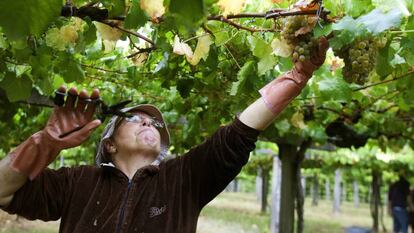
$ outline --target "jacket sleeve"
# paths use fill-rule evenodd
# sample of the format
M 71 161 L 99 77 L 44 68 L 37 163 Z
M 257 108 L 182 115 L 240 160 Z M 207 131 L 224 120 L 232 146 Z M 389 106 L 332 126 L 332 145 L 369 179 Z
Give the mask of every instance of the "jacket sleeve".
M 58 170 L 45 169 L 41 174 L 32 181 L 28 180 L 14 195 L 11 203 L 5 207 L 1 207 L 3 210 L 11 214 L 16 214 L 31 220 L 39 219 L 45 221 L 57 220 L 61 217 L 62 209 L 66 199 L 70 197 L 70 191 L 71 187 L 70 180 L 71 173 L 69 168 L 62 168 Z
M 190 192 L 193 197 L 201 209 L 204 206 L 222 191 L 237 175 L 248 161 L 250 152 L 255 149 L 255 143 L 260 132 L 243 124 L 237 117 L 231 124 L 220 128 L 208 139 L 200 145 L 194 148 L 184 155 L 178 158 L 181 160 L 185 176 L 184 184 L 189 186 Z

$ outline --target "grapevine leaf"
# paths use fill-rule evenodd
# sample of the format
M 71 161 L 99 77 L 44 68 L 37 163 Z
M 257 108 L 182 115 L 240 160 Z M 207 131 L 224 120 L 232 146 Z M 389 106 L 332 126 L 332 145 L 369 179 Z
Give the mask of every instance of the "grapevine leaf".
M 312 139 L 314 142 L 318 142 L 322 143 L 326 141 L 327 137 L 325 130 L 321 125 L 314 122 L 310 122 L 307 126 L 308 126 L 305 130 Z
M 163 55 L 163 57 L 160 62 L 159 62 L 154 70 L 154 73 L 156 73 L 163 70 L 167 70 L 168 68 L 169 53 L 167 52 L 166 51 Z
M 174 39 L 173 52 L 179 55 L 184 55 L 188 58 L 190 58 L 193 56 L 193 52 L 191 48 L 187 43 L 183 42 L 181 42 L 177 34 Z
M 344 3 L 344 5 L 347 15 L 349 15 L 353 17 L 357 17 L 371 9 L 372 9 L 371 1 L 363 0 L 345 0 Z
M 292 53 L 292 47 L 283 39 L 276 38 L 272 41 L 271 45 L 273 52 L 271 52 L 277 56 L 285 57 L 289 57 Z
M 240 0 L 236 1 L 232 0 L 219 0 L 217 3 L 217 4 L 222 10 L 223 11 L 223 15 L 226 16 L 230 14 L 236 14 L 240 13 L 243 9 L 245 5 L 245 1 L 247 0 Z
M 3 33 L 0 33 L 0 49 L 7 49 L 9 45 L 5 38 L 3 37 Z M 1 31 L 1 27 L 0 29 Z
M 395 68 L 398 65 L 406 63 L 405 59 L 398 54 L 395 54 L 393 58 L 390 62 L 390 65 Z
M 98 22 L 94 22 L 95 25 L 102 38 L 102 39 L 110 41 L 115 41 L 119 40 L 122 35 L 122 31 L 121 31 L 114 27 L 109 26 L 105 24 Z
M 239 71 L 237 76 L 238 80 L 238 81 L 233 83 L 230 93 L 230 95 L 235 96 L 233 95 L 238 95 L 247 90 L 249 90 L 247 89 L 253 85 L 249 85 L 249 79 L 254 78 L 256 75 L 255 62 L 253 61 L 247 61 Z
M 401 48 L 403 48 L 401 54 L 404 58 L 409 64 L 414 65 L 414 40 L 413 38 L 409 38 L 405 37 L 401 39 Z
M 347 31 L 351 31 L 349 32 L 355 31 L 359 33 L 363 30 L 362 24 L 356 20 L 349 16 L 346 16 L 343 18 L 338 22 L 332 25 L 332 29 L 334 30 Z
M 287 119 L 282 119 L 284 120 L 277 121 L 275 125 L 281 135 L 282 135 L 289 132 L 289 131 L 291 127 L 291 125 Z
M 376 35 L 384 31 L 393 27 L 397 27 L 401 24 L 401 20 L 403 16 L 403 14 L 400 9 L 396 8 L 386 13 L 384 13 L 378 9 L 376 9 L 365 15 L 360 17 L 356 20 L 359 23 L 363 24 L 368 30 L 370 32 L 375 35 Z
M 3 28 L 4 32 L 10 40 L 15 40 L 22 39 L 29 35 L 33 35 L 38 36 L 44 32 L 49 24 L 59 16 L 62 5 L 62 1 L 48 0 L 21 0 L 17 1 L 9 0 L 2 0 L 0 3 L 1 14 L 0 15 L 0 26 Z
M 326 36 L 330 34 L 332 32 L 333 28 L 332 29 L 332 24 L 326 24 L 328 25 L 323 25 L 322 29 L 321 27 L 318 27 L 320 26 L 314 28 L 313 33 L 314 31 L 314 36 L 318 38 L 322 36 Z
M 188 78 L 184 78 L 186 79 L 180 79 L 178 80 L 176 86 L 177 84 L 177 89 L 179 92 L 182 98 L 187 98 L 189 95 L 191 90 L 194 85 L 194 79 Z
M 406 30 L 414 30 L 414 15 L 410 16 L 406 25 Z
M 86 45 L 90 44 L 96 41 L 97 37 L 96 34 L 97 30 L 95 24 L 94 25 L 91 21 L 87 21 L 88 25 L 88 26 L 87 30 L 85 30 L 83 35 L 84 37 L 84 41 Z
M 273 52 L 272 47 L 262 39 L 258 38 L 254 36 L 250 36 L 247 38 L 250 45 L 250 48 L 254 56 L 258 57 L 259 58 L 263 58 L 269 55 Z
M 157 21 L 157 18 L 161 17 L 165 12 L 165 8 L 163 4 L 163 0 L 140 0 L 140 7 L 151 17 L 153 21 Z
M 379 53 L 377 58 L 376 71 L 377 74 L 384 78 L 389 75 L 392 71 L 392 66 L 391 68 L 390 62 L 392 58 L 393 50 L 391 46 L 389 41 L 388 44 L 383 48 L 379 50 Z
M 346 16 L 343 18 L 338 22 L 334 24 L 333 23 L 332 29 L 337 32 L 335 32 L 335 36 L 334 37 L 330 42 L 331 47 L 334 49 L 339 49 L 343 47 L 345 45 L 349 44 L 356 38 L 365 35 L 367 32 L 363 24 L 355 20 L 351 17 L 350 16 Z
M 52 64 L 52 62 L 51 49 L 45 46 L 38 49 L 36 54 L 33 54 L 35 55 L 29 57 L 29 62 L 32 68 L 31 73 L 33 76 L 34 80 L 38 79 L 42 79 L 49 76 L 48 73 L 50 68 L 50 64 Z
M 8 72 L 0 83 L 0 87 L 5 90 L 5 91 L 10 102 L 13 102 L 21 100 L 26 100 L 31 95 L 32 82 L 27 75 L 23 75 L 20 77 L 15 77 L 15 74 L 13 73 Z
M 222 45 L 229 40 L 230 37 L 228 32 L 226 31 L 220 31 L 214 34 L 215 36 L 215 43 L 217 46 L 221 46 Z
M 320 93 L 320 95 L 324 100 L 335 99 L 339 101 L 348 101 L 351 99 L 352 95 L 352 90 L 349 85 L 343 79 L 334 77 L 324 77 L 323 79 L 317 82 L 318 89 Z
M 170 12 L 173 16 L 176 21 L 176 24 L 181 25 L 183 25 L 189 29 L 192 29 L 196 27 L 204 16 L 204 5 L 202 0 L 171 0 L 170 3 L 169 8 Z
M 210 45 L 213 43 L 211 37 L 207 35 L 206 35 L 204 36 L 199 37 L 196 48 L 193 55 L 189 60 L 187 56 L 187 58 L 188 62 L 192 65 L 197 65 L 201 59 L 206 60 L 206 59 L 208 56 L 210 48 Z
M 112 17 L 121 15 L 125 13 L 125 1 L 121 1 L 105 0 L 101 0 L 101 2 L 105 8 L 105 9 L 109 10 L 109 16 Z
M 129 28 L 131 29 L 138 28 L 145 25 L 146 21 L 148 20 L 146 16 L 144 11 L 139 7 L 140 1 L 138 0 L 133 0 L 132 2 L 132 6 L 129 11 L 126 18 L 125 17 L 125 22 L 124 24 L 125 28 Z
M 258 74 L 261 75 L 265 74 L 265 72 L 271 69 L 276 65 L 277 61 L 277 59 L 272 55 L 268 55 L 262 58 L 261 58 L 258 64 Z
M 306 128 L 306 126 L 304 122 L 304 116 L 303 114 L 299 112 L 295 112 L 292 116 L 290 120 L 293 126 L 296 126 L 294 127 L 302 129 Z
M 59 51 L 64 51 L 66 47 L 66 43 L 63 42 L 61 38 L 60 30 L 57 28 L 50 28 L 52 29 L 48 30 L 45 37 L 47 46 L 51 47 Z
M 387 12 L 393 9 L 398 9 L 405 15 L 403 16 L 408 16 L 410 15 L 410 11 L 408 10 L 407 5 L 408 1 L 404 0 L 395 0 L 391 1 L 387 0 L 376 0 L 372 3 L 374 3 L 375 7 L 384 12 Z
M 83 80 L 85 76 L 84 72 L 81 67 L 80 65 L 72 56 L 65 53 L 60 53 L 61 56 L 58 58 L 61 60 L 59 60 L 54 68 L 56 73 L 59 73 L 67 83 L 74 82 L 79 82 Z

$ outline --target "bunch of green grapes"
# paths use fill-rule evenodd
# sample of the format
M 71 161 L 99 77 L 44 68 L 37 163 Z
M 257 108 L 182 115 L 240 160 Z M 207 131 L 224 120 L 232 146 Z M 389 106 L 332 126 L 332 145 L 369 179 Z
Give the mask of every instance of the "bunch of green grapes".
M 374 68 L 376 64 L 377 57 L 379 49 L 385 45 L 383 38 L 379 38 L 367 37 L 369 38 L 358 39 L 354 40 L 351 44 L 342 48 L 338 50 L 334 50 L 335 54 L 344 60 L 345 66 L 342 72 L 345 80 L 349 83 L 356 83 L 361 85 L 365 84 L 370 73 Z
M 292 56 L 292 57 L 295 61 L 298 60 L 302 62 L 306 60 L 306 59 L 310 59 L 310 54 L 312 50 L 313 49 L 317 46 L 318 42 L 316 38 L 311 38 L 311 39 L 307 41 L 303 41 L 299 42 L 299 44 L 295 46 Z
M 294 61 L 303 61 L 306 59 L 310 59 L 311 51 L 316 47 L 318 42 L 316 38 L 314 38 L 312 30 L 315 25 L 315 20 L 311 16 L 303 15 L 299 15 L 295 16 L 289 16 L 284 19 L 284 25 L 281 35 L 283 38 L 293 49 L 292 57 Z

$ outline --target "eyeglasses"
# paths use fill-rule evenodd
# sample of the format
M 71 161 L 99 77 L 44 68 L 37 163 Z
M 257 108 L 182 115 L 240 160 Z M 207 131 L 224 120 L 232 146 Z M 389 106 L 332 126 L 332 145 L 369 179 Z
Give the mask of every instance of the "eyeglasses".
M 129 116 L 124 117 L 124 118 L 126 121 L 141 124 L 144 120 L 148 119 L 150 120 L 150 124 L 154 126 L 156 128 L 164 128 L 164 123 L 160 122 L 160 121 L 153 117 L 152 118 L 142 117 L 138 115 L 131 115 Z

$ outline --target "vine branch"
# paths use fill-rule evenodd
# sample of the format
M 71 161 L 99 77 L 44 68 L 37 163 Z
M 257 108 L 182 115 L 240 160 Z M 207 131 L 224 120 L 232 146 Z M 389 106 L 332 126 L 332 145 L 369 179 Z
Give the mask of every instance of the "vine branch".
M 272 19 L 280 17 L 294 16 L 297 15 L 317 15 L 318 11 L 319 10 L 306 10 L 292 11 L 284 9 L 273 9 L 269 11 L 264 13 L 249 13 L 231 14 L 226 16 L 220 15 L 215 15 L 217 16 L 212 15 L 207 17 L 207 20 L 219 20 L 224 17 L 224 18 L 228 19 L 247 18 L 257 18 Z M 319 16 L 323 19 L 329 21 L 326 17 L 331 12 L 326 10 L 322 10 Z
M 127 59 L 132 58 L 139 54 L 143 53 L 148 52 L 148 53 L 156 49 L 155 48 L 155 47 L 146 48 L 142 48 L 138 47 L 135 43 L 133 43 L 131 38 L 129 34 L 128 37 L 131 42 L 132 46 L 136 49 L 137 49 L 137 52 L 135 52 L 125 57 L 127 58 L 129 58 Z
M 402 75 L 395 77 L 391 79 L 378 82 L 374 83 L 364 86 L 351 90 L 353 91 L 358 91 L 362 90 L 375 86 L 391 82 L 404 78 L 414 73 L 414 69 Z
M 111 70 L 99 67 L 96 67 L 91 65 L 83 64 L 79 64 L 83 67 L 84 67 L 97 70 L 106 72 L 111 73 L 123 74 L 122 75 L 128 74 L 128 73 L 123 71 L 117 70 Z
M 117 29 L 124 32 L 135 36 L 151 44 L 154 49 L 155 49 L 155 43 L 151 40 L 143 35 L 137 32 L 132 31 L 119 26 L 109 21 L 103 20 L 104 21 L 99 21 L 102 23 Z
M 213 20 L 220 21 L 224 23 L 228 24 L 238 29 L 239 30 L 244 30 L 249 31 L 253 33 L 254 32 L 277 32 L 277 30 L 269 28 L 252 28 L 244 26 L 240 24 L 238 24 L 232 21 L 225 17 L 222 16 L 218 18 L 214 17 L 207 20 Z

